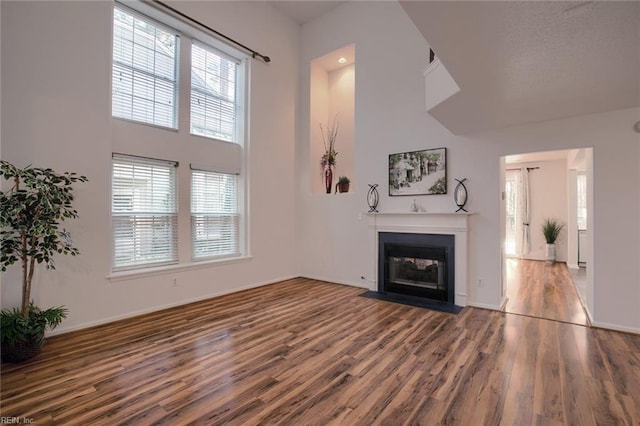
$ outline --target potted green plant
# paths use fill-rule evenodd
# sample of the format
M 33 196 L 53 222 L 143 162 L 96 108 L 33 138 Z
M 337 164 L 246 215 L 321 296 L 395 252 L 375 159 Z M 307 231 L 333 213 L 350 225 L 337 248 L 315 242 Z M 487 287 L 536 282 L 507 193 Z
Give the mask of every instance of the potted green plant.
M 67 316 L 67 310 L 63 307 L 56 307 L 43 310 L 37 307 L 31 299 L 32 285 L 36 264 L 44 263 L 47 269 L 56 269 L 53 257 L 56 253 L 75 256 L 80 252 L 75 248 L 68 232 L 60 227 L 61 221 L 77 217 L 77 211 L 72 207 L 74 182 L 87 182 L 87 177 L 68 172 L 59 174 L 50 169 L 37 168 L 29 166 L 21 169 L 5 161 L 0 161 L 0 174 L 9 184 L 8 189 L 0 192 L 0 231 L 1 241 L 0 269 L 5 272 L 8 267 L 19 261 L 22 267 L 22 291 L 21 306 L 10 309 L 2 309 L 0 317 L 0 340 L 2 362 L 21 362 L 38 354 L 44 342 L 44 335 L 47 328 L 54 328 Z
M 344 176 L 340 176 L 336 185 L 335 193 L 347 193 L 349 190 L 350 184 L 350 180 L 348 177 Z
M 565 225 L 560 223 L 553 219 L 545 219 L 542 227 L 542 231 L 547 244 L 546 247 L 546 261 L 549 263 L 554 263 L 556 259 L 556 249 L 555 242 L 564 226 Z

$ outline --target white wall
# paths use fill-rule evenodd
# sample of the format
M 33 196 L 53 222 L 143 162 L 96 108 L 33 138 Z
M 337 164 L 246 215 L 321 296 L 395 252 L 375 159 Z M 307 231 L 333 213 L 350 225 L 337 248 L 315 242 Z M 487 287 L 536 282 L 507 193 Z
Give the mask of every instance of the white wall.
M 422 70 L 426 64 L 428 45 L 399 6 L 390 2 L 355 2 L 344 4 L 328 14 L 303 26 L 300 71 L 301 93 L 298 159 L 308 159 L 309 63 L 311 59 L 353 42 L 358 53 L 355 106 L 355 180 L 362 184 L 379 183 L 381 191 L 380 211 L 408 211 L 413 197 L 390 197 L 386 195 L 388 153 L 447 146 L 449 194 L 414 197 L 429 211 L 455 211 L 452 195 L 454 178 L 467 177 L 470 195 L 468 209 L 476 213 L 470 219 L 468 304 L 498 308 L 501 302 L 500 156 L 537 151 L 593 147 L 594 181 L 593 218 L 593 261 L 588 273 L 593 275 L 592 316 L 596 325 L 640 331 L 640 275 L 638 267 L 640 199 L 637 189 L 640 145 L 632 128 L 640 109 L 631 109 L 534 124 L 464 136 L 454 136 L 425 112 Z M 364 190 L 346 197 L 328 199 L 311 195 L 306 185 L 298 185 L 299 210 L 296 221 L 299 248 L 297 256 L 300 272 L 304 275 L 371 288 L 375 288 L 375 270 L 374 238 L 365 221 L 358 218 L 367 208 Z M 308 174 L 316 171 L 300 166 L 298 174 L 303 182 L 308 182 Z M 473 285 L 480 278 L 486 283 L 481 289 Z
M 382 211 L 408 211 L 413 197 L 387 197 L 387 160 L 390 153 L 446 146 L 448 155 L 449 194 L 415 197 L 428 211 L 455 211 L 452 195 L 454 178 L 468 177 L 470 221 L 468 270 L 471 284 L 482 278 L 485 287 L 468 286 L 468 304 L 498 308 L 501 302 L 500 173 L 502 155 L 593 146 L 593 197 L 590 201 L 593 261 L 588 271 L 595 285 L 586 291 L 595 325 L 640 331 L 640 223 L 640 145 L 632 127 L 640 112 L 638 108 L 535 124 L 465 136 L 453 136 L 424 111 L 424 71 L 429 47 L 400 7 L 394 2 L 355 2 L 346 4 L 300 29 L 265 2 L 174 2 L 174 6 L 272 57 L 270 65 L 254 61 L 251 70 L 251 120 L 249 126 L 251 261 L 110 282 L 109 185 L 114 126 L 110 114 L 110 2 L 1 2 L 2 70 L 2 157 L 19 165 L 34 164 L 86 174 L 91 182 L 77 187 L 79 219 L 68 226 L 83 254 L 77 258 L 58 258 L 58 270 L 38 273 L 34 297 L 41 306 L 67 305 L 72 313 L 60 330 L 67 330 L 301 274 L 373 288 L 375 276 L 374 237 L 360 214 L 366 211 L 366 183 L 380 183 Z M 309 64 L 312 59 L 354 42 L 359 56 L 355 83 L 354 172 L 357 192 L 331 197 L 310 194 L 310 173 L 318 174 L 318 167 L 309 162 Z M 17 306 L 16 266 L 2 278 L 2 306 Z M 171 288 L 172 278 L 177 277 L 181 285 Z M 140 143 L 154 147 L 154 137 Z
M 271 64 L 252 60 L 250 78 L 251 95 L 248 150 L 250 203 L 249 214 L 251 258 L 242 262 L 179 270 L 119 280 L 109 280 L 111 251 L 110 224 L 110 166 L 112 151 L 151 154 L 164 158 L 182 160 L 196 156 L 207 162 L 213 160 L 205 141 L 186 141 L 176 134 L 146 126 L 141 127 L 111 118 L 110 103 L 112 2 L 20 2 L 2 1 L 2 120 L 3 158 L 18 165 L 47 166 L 59 171 L 74 171 L 89 176 L 89 183 L 77 186 L 77 209 L 81 218 L 67 225 L 82 253 L 78 258 L 57 258 L 57 271 L 37 271 L 34 299 L 41 306 L 67 305 L 71 313 L 59 330 L 68 330 L 274 281 L 294 275 L 294 176 L 293 172 L 297 85 L 298 26 L 264 2 L 176 2 L 173 6 L 271 57 Z M 17 306 L 19 298 L 18 265 L 3 277 L 3 306 Z M 179 286 L 172 287 L 174 277 Z M 182 189 L 185 176 L 181 173 Z
M 356 67 L 353 63 L 333 71 L 328 74 L 329 92 L 329 117 L 332 121 L 335 117 L 339 125 L 339 130 L 336 142 L 336 150 L 338 153 L 336 160 L 336 166 L 333 191 L 335 194 L 335 185 L 340 176 L 344 176 L 349 177 L 353 176 L 354 151 L 353 147 L 354 133 L 354 121 L 355 79 Z M 355 191 L 356 187 L 355 181 L 350 186 L 350 191 Z
M 317 169 L 311 171 L 309 184 L 313 193 L 318 194 L 324 194 L 326 191 L 322 170 L 320 164 L 320 160 L 325 151 L 321 130 L 319 126 L 320 122 L 326 128 L 330 125 L 329 114 L 329 107 L 328 74 L 320 65 L 312 64 L 310 71 L 310 79 L 314 83 L 310 85 L 310 97 L 314 99 L 310 113 L 310 120 L 311 124 L 309 137 L 311 141 L 309 152 L 308 162 L 311 168 L 315 167 Z

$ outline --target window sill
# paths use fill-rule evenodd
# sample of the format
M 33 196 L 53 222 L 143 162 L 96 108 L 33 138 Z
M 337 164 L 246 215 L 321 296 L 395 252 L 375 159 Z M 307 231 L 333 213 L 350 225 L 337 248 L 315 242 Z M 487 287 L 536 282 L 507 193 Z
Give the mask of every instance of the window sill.
M 110 282 L 117 282 L 164 275 L 171 273 L 181 272 L 219 266 L 251 261 L 252 256 L 240 256 L 238 257 L 184 263 L 159 267 L 141 269 L 128 271 L 116 272 L 111 274 L 106 277 Z
M 176 126 L 177 127 L 171 127 L 137 120 L 124 117 L 121 117 L 112 115 L 111 118 L 117 122 L 127 123 L 128 125 L 141 126 L 145 126 L 157 129 L 171 132 L 178 133 L 180 129 Z

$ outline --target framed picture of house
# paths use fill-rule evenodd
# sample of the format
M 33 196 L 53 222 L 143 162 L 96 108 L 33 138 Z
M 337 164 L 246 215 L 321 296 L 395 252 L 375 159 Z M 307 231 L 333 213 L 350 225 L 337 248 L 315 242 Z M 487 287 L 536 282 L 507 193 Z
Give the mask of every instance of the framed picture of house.
M 389 154 L 389 196 L 418 195 L 447 194 L 446 159 L 446 148 L 438 148 L 425 150 L 393 154 Z

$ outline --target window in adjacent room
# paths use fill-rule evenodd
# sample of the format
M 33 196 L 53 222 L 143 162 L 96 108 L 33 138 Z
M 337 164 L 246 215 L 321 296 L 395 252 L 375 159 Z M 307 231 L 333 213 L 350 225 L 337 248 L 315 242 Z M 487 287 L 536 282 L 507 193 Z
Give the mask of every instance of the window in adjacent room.
M 516 256 L 518 252 L 518 235 L 519 225 L 522 221 L 520 217 L 519 206 L 519 193 L 518 188 L 521 175 L 521 170 L 507 170 L 505 177 L 506 226 L 505 241 L 504 251 L 506 256 Z
M 579 230 L 587 230 L 587 178 L 585 172 L 578 172 L 577 177 L 577 225 Z
M 192 239 L 192 256 L 194 260 L 200 260 L 214 258 L 239 256 L 239 232 L 240 222 L 238 204 L 238 176 L 234 174 L 222 173 L 193 169 L 191 173 L 191 217 Z
M 112 222 L 113 244 L 113 271 L 171 264 L 178 262 L 177 238 L 178 214 L 176 191 L 176 173 L 177 163 L 174 162 L 114 154 L 112 165 Z
M 167 29 L 149 18 L 134 12 L 117 4 L 114 8 L 112 83 L 112 116 L 170 128 L 177 128 L 176 118 L 178 38 L 175 31 Z

